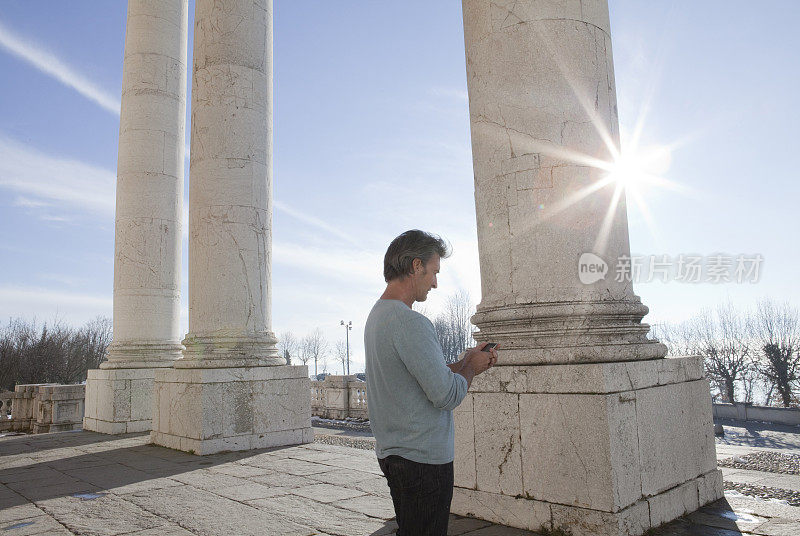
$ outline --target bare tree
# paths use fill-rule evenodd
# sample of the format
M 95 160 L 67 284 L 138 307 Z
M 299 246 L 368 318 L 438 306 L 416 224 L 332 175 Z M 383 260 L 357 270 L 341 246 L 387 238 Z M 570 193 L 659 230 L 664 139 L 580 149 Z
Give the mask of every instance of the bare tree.
M 278 346 L 281 355 L 286 361 L 287 365 L 291 365 L 291 358 L 297 351 L 299 341 L 292 332 L 287 330 L 281 333 L 279 337 Z
M 470 296 L 466 291 L 460 290 L 449 296 L 443 311 L 432 320 L 436 333 L 441 345 L 447 364 L 457 361 L 459 354 L 474 344 L 473 333 L 473 327 L 470 321 L 474 308 L 471 303 Z
M 337 360 L 342 366 L 343 375 L 346 375 L 347 353 L 347 349 L 345 341 L 337 341 L 336 346 L 335 344 L 334 354 Z
M 34 321 L 29 322 L 19 319 L 12 320 L 0 330 L 0 389 L 12 389 L 15 384 L 51 382 L 69 384 L 85 381 L 88 369 L 97 368 L 105 356 L 106 349 L 111 340 L 111 321 L 106 318 L 98 317 L 77 329 L 66 326 L 56 321 L 49 325 L 45 323 L 40 326 Z
M 320 329 L 317 328 L 313 331 L 304 337 L 301 344 L 305 358 L 304 364 L 312 358 L 314 361 L 314 376 L 318 376 L 318 366 L 320 361 L 324 358 L 328 351 L 328 343 Z M 326 361 L 323 365 L 327 365 Z
M 751 326 L 753 335 L 758 343 L 764 358 L 755 362 L 759 373 L 766 379 L 770 388 L 769 397 L 771 400 L 772 390 L 776 391 L 784 407 L 791 407 L 797 400 L 795 394 L 800 378 L 800 322 L 797 309 L 793 308 L 787 303 L 778 305 L 770 300 L 764 300 L 759 303 Z
M 753 370 L 750 343 L 747 336 L 747 321 L 729 302 L 718 306 L 712 313 L 705 309 L 695 320 L 698 333 L 699 349 L 704 358 L 705 369 L 709 380 L 718 386 L 724 399 L 729 402 L 736 401 L 736 385 L 744 380 Z

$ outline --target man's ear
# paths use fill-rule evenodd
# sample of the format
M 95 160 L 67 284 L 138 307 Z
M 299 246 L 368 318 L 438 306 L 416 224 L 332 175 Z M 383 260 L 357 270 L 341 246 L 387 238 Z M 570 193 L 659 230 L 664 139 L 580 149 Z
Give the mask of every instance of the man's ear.
M 416 272 L 424 269 L 424 265 L 421 259 L 417 258 L 413 259 L 412 264 L 413 272 Z

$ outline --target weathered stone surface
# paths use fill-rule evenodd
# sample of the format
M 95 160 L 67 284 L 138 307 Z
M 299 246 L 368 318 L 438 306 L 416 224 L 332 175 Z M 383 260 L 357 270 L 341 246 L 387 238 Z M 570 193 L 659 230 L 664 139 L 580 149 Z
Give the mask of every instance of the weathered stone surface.
M 522 449 L 519 430 L 520 426 L 519 395 L 502 393 L 482 393 L 473 395 L 475 465 L 478 490 L 515 496 L 523 493 Z
M 155 491 L 151 493 L 135 494 L 125 498 L 146 510 L 193 532 L 206 535 L 219 534 L 235 534 L 245 536 L 260 536 L 266 532 L 277 535 L 311 535 L 316 532 L 312 529 L 295 522 L 273 511 L 265 511 L 212 493 L 187 486 Z
M 610 536 L 643 534 L 649 527 L 649 517 L 647 501 L 640 501 L 625 509 L 614 513 L 592 510 L 561 505 L 552 505 L 552 526 L 557 527 L 568 527 L 574 534 Z
M 146 431 L 150 430 L 152 425 L 154 396 L 153 389 L 154 368 L 146 368 L 126 369 L 96 369 L 88 371 L 84 416 L 83 425 L 85 429 L 108 434 L 119 434 Z
M 655 527 L 684 515 L 687 513 L 693 512 L 699 508 L 698 484 L 697 480 L 692 480 L 664 492 L 656 496 L 646 499 L 649 505 L 650 519 L 650 526 Z
M 470 392 L 549 393 L 592 393 L 603 394 L 643 389 L 649 387 L 685 382 L 704 378 L 701 356 L 672 357 L 659 360 L 555 365 L 541 365 L 534 367 L 510 365 L 499 365 L 476 377 L 470 388 Z
M 690 382 L 641 390 L 636 392 L 636 413 L 639 441 L 639 453 L 641 466 L 642 494 L 649 496 L 674 487 L 716 469 L 716 460 L 708 383 L 704 379 Z
M 548 504 L 570 506 L 611 513 L 624 511 L 638 512 L 641 507 L 630 509 L 650 496 L 653 523 L 658 524 L 675 518 L 721 496 L 722 484 L 716 465 L 706 380 L 694 380 L 656 385 L 632 391 L 585 394 L 604 386 L 613 389 L 626 385 L 649 385 L 653 382 L 596 383 L 594 373 L 607 365 L 636 365 L 641 377 L 657 378 L 665 370 L 680 370 L 682 365 L 665 365 L 653 360 L 641 363 L 535 366 L 527 367 L 525 385 L 542 385 L 556 387 L 554 383 L 539 382 L 534 379 L 539 371 L 546 375 L 558 367 L 573 368 L 572 379 L 588 378 L 589 388 L 574 384 L 561 393 L 478 392 L 473 394 L 473 435 L 465 425 L 456 437 L 456 467 L 469 467 L 469 461 L 458 458 L 476 452 L 478 490 L 489 491 L 511 497 L 525 497 Z M 498 461 L 488 455 L 504 433 L 511 437 L 519 433 L 523 491 L 514 493 L 497 487 L 484 489 L 481 475 L 499 476 Z M 607 519 L 614 527 L 623 521 L 639 527 L 639 514 L 628 513 L 622 516 L 595 516 L 598 524 Z M 519 399 L 519 414 L 507 418 L 503 399 Z M 476 511 L 483 507 L 467 503 L 477 496 L 466 494 L 459 499 Z M 663 496 L 658 493 L 683 485 L 680 489 Z M 456 490 L 467 490 L 457 479 Z M 588 375 L 580 374 L 579 367 L 588 368 Z M 670 379 L 693 377 L 682 373 Z M 651 526 L 649 514 L 644 525 Z M 503 523 L 515 525 L 507 517 Z
M 322 503 L 330 503 L 342 500 L 365 495 L 365 493 L 361 491 L 345 488 L 324 483 L 320 483 L 302 487 L 296 488 L 292 490 L 292 494 L 307 498 Z
M 475 517 L 492 522 L 522 528 L 537 529 L 551 521 L 550 505 L 543 502 L 494 493 L 489 493 L 461 488 L 455 488 L 451 508 L 451 512 L 462 516 Z
M 336 501 L 331 504 L 334 506 L 361 513 L 371 517 L 387 520 L 391 519 L 395 516 L 394 507 L 391 498 L 385 496 L 363 495 L 358 497 Z
M 520 429 L 522 441 L 523 477 L 525 484 L 525 493 L 533 499 L 612 512 L 625 508 L 641 497 L 637 446 L 635 396 L 629 395 L 522 394 L 520 398 L 520 422 L 527 424 Z
M 455 437 L 460 438 L 465 438 L 463 441 L 455 441 L 455 447 L 456 451 L 454 461 L 454 485 L 465 488 L 476 489 L 477 483 L 475 440 L 470 441 L 466 438 L 475 438 L 473 407 L 474 409 L 473 395 L 468 392 L 463 401 L 454 411 L 454 417 Z M 473 380 L 473 386 L 475 381 L 479 376 Z
M 314 439 L 310 424 L 310 402 L 308 398 L 308 380 L 305 367 L 276 366 L 272 367 L 242 367 L 227 369 L 164 369 L 157 371 L 155 385 L 155 408 L 152 438 L 154 443 L 172 448 L 203 455 L 228 450 L 246 450 L 291 444 L 308 443 Z
M 74 533 L 92 536 L 114 536 L 139 530 L 155 528 L 165 524 L 164 520 L 121 498 L 114 495 L 109 494 L 90 500 L 86 500 L 71 496 L 62 496 L 42 501 L 36 504 L 48 514 L 55 518 Z M 101 523 L 97 523 L 98 518 L 105 521 Z
M 334 505 L 321 503 L 307 498 L 293 495 L 284 496 L 247 502 L 252 506 L 274 514 L 278 514 L 283 519 L 315 527 L 328 534 L 347 536 L 355 534 L 372 534 L 384 527 L 384 522 L 380 519 L 345 509 L 338 508 Z

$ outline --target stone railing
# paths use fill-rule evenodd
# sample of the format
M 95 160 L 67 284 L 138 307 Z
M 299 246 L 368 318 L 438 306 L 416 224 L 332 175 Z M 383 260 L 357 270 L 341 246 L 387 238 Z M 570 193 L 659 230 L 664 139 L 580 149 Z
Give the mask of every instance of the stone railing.
M 362 381 L 357 380 L 355 376 L 327 376 L 324 381 L 311 381 L 311 398 L 312 414 L 320 417 L 332 419 L 359 418 L 368 419 L 367 408 L 366 383 Z
M 35 384 L 16 385 L 14 392 L 5 392 L 0 395 L 1 410 L 0 432 L 5 431 L 40 433 L 63 431 L 81 428 L 84 410 L 85 385 Z M 10 408 L 10 420 L 8 416 L 8 408 Z
M 756 421 L 792 425 L 796 426 L 800 425 L 800 408 L 783 408 L 775 407 L 755 406 L 750 403 L 740 402 L 732 403 L 713 403 L 713 416 L 717 418 L 741 420 L 744 421 Z

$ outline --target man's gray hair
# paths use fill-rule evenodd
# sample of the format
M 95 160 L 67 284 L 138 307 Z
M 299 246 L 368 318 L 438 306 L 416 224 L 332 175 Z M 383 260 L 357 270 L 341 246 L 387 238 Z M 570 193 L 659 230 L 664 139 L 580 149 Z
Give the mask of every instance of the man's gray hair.
M 384 259 L 384 278 L 387 283 L 393 280 L 406 277 L 413 272 L 413 260 L 419 258 L 424 266 L 435 252 L 441 259 L 450 256 L 450 249 L 447 243 L 439 236 L 414 229 L 404 232 L 393 240 L 387 249 Z

